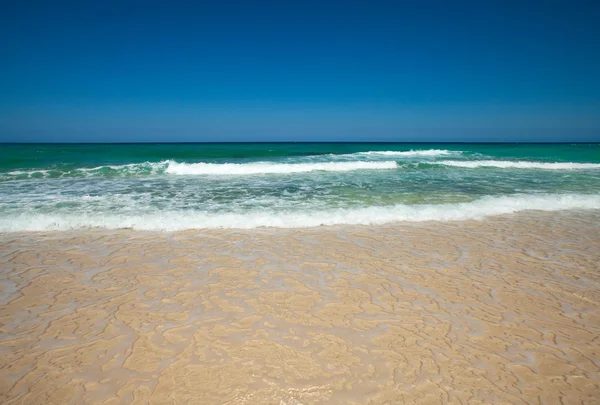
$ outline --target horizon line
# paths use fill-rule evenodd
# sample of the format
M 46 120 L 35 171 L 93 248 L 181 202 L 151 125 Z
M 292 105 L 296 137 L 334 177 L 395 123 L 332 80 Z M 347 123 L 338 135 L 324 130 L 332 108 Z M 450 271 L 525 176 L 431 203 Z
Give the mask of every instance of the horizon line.
M 213 141 L 200 141 L 170 142 L 166 141 L 154 142 L 141 141 L 113 142 L 15 142 L 0 142 L 0 145 L 141 145 L 194 144 L 600 144 L 600 141 L 553 141 L 549 142 L 531 141 L 494 141 L 490 142 L 486 141 Z

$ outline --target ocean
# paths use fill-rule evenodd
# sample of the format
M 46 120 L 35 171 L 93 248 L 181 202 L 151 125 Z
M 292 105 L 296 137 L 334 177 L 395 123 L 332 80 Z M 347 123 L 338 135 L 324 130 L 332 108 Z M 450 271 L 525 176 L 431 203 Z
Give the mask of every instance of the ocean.
M 600 144 L 477 144 L 339 143 L 201 143 L 193 144 L 0 144 L 0 232 L 63 230 L 96 227 L 114 229 L 167 230 L 274 227 L 288 228 L 333 225 L 385 224 L 400 221 L 424 221 L 481 220 L 487 217 L 530 210 L 600 210 Z

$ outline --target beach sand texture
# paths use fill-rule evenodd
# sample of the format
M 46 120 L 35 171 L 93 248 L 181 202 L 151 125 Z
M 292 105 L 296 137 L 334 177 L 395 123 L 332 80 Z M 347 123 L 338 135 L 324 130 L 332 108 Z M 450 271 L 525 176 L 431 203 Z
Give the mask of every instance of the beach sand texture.
M 587 212 L 525 213 L 476 221 L 286 229 L 188 231 L 173 233 L 99 230 L 33 233 L 0 234 L 1 285 L 0 398 L 2 404 L 363 404 L 600 404 L 600 214 Z

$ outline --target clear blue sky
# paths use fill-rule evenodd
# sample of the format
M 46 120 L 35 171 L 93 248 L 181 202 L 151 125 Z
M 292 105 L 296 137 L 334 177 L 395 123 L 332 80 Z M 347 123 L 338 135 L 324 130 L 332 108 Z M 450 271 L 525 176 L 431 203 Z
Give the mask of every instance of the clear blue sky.
M 322 140 L 437 141 L 514 141 L 600 141 L 600 0 L 518 1 L 509 0 L 449 1 L 233 1 L 189 2 L 169 1 L 37 1 L 22 0 L 0 2 L 0 141 L 303 141 Z

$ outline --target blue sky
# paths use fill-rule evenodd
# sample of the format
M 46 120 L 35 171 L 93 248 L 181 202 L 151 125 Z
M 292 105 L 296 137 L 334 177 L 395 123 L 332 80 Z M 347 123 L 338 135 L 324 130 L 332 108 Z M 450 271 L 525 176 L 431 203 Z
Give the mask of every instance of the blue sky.
M 600 141 L 600 23 L 600 1 L 398 1 L 200 2 L 107 0 L 102 2 L 20 0 L 0 4 L 0 51 L 3 56 L 0 68 L 0 141 L 311 141 L 315 140 L 446 141 L 550 141 Z

